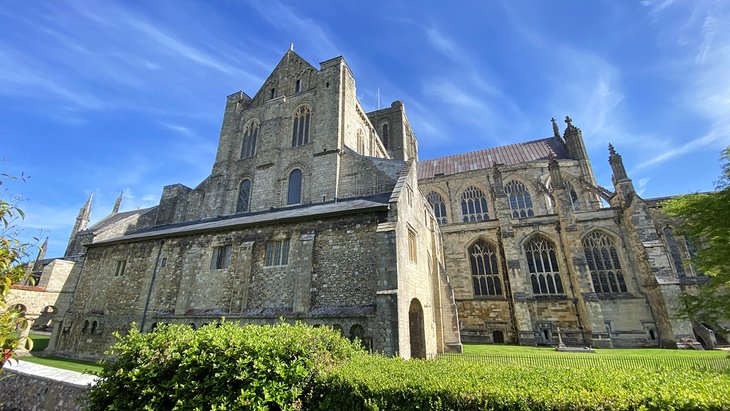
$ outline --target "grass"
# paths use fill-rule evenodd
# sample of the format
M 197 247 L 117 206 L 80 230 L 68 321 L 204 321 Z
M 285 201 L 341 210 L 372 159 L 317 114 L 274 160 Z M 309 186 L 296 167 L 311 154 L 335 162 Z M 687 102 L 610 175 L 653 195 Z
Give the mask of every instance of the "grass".
M 25 361 L 36 364 L 78 372 L 97 375 L 101 372 L 102 368 L 99 364 L 89 361 L 78 360 L 56 357 L 43 357 L 35 355 L 46 349 L 49 343 L 50 336 L 46 334 L 30 333 L 30 337 L 33 342 L 33 348 L 30 355 L 19 357 L 20 361 Z
M 706 358 L 727 356 L 728 352 L 720 350 L 707 350 L 703 351 L 691 350 L 678 350 L 645 348 L 625 349 L 618 348 L 612 349 L 595 349 L 596 353 L 579 353 L 559 352 L 550 347 L 537 347 L 502 345 L 476 344 L 464 344 L 463 348 L 465 354 L 508 355 L 554 356 L 580 356 L 587 355 L 591 356 L 640 357 L 662 358 L 677 357 L 697 357 Z

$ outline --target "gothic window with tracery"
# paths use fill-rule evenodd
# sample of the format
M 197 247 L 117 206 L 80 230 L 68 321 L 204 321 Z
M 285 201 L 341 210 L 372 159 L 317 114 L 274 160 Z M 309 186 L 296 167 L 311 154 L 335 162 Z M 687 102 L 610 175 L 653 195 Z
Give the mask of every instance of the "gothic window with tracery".
M 522 218 L 534 216 L 531 197 L 528 190 L 524 184 L 513 179 L 504 186 L 504 190 L 507 195 L 510 208 L 512 213 L 512 217 L 517 218 Z
M 236 212 L 249 212 L 249 206 L 251 190 L 251 180 L 245 179 L 240 183 L 236 208 Z
M 586 260 L 589 267 L 595 292 L 601 294 L 606 294 L 623 292 L 627 292 L 627 289 L 614 242 L 609 237 L 602 233 L 598 232 L 592 232 L 584 239 L 583 244 Z
M 253 157 L 256 153 L 256 149 L 257 139 L 260 127 L 258 123 L 254 121 L 249 123 L 246 127 L 243 137 L 241 153 L 241 158 L 244 159 Z
M 489 220 L 487 202 L 486 197 L 482 191 L 475 187 L 469 187 L 463 192 L 461 200 L 461 204 L 463 219 L 464 222 L 475 222 Z
M 438 193 L 432 190 L 427 196 L 427 200 L 433 209 L 438 224 L 447 224 L 446 206 L 443 197 Z
M 551 241 L 539 235 L 533 238 L 526 244 L 524 248 L 528 264 L 528 270 L 532 286 L 533 294 L 540 295 L 559 294 L 563 294 L 564 291 L 558 265 L 555 247 Z
M 468 249 L 470 259 L 471 271 L 474 293 L 475 296 L 502 296 L 502 287 L 499 275 L 498 261 L 496 251 L 490 244 L 483 240 L 479 240 Z
M 308 143 L 309 139 L 311 116 L 311 111 L 307 106 L 302 106 L 297 109 L 294 115 L 292 131 L 292 147 L 304 145 Z

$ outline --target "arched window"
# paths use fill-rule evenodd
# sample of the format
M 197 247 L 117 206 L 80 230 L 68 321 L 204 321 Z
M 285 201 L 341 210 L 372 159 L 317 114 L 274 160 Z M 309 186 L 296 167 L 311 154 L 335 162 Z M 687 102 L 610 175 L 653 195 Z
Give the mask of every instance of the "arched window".
M 389 124 L 388 123 L 384 123 L 383 125 L 382 123 L 382 130 L 381 137 L 383 145 L 384 146 L 386 150 L 390 148 L 389 128 Z
M 488 212 L 487 201 L 483 192 L 479 189 L 475 187 L 468 187 L 462 195 L 461 202 L 463 221 L 466 222 L 472 222 L 488 220 L 489 219 Z
M 240 184 L 236 208 L 236 212 L 249 212 L 249 207 L 251 188 L 251 180 L 245 178 Z
M 684 267 L 682 256 L 680 249 L 678 245 L 678 240 L 674 234 L 674 230 L 668 226 L 663 229 L 663 234 L 666 245 L 669 251 L 670 256 L 673 264 L 677 273 L 678 277 L 685 277 L 686 273 Z
M 528 269 L 532 286 L 533 294 L 563 294 L 564 291 L 557 261 L 556 251 L 554 246 L 550 240 L 538 235 L 533 238 L 526 244 L 524 248 L 528 264 Z
M 241 153 L 241 158 L 243 159 L 250 158 L 254 156 L 256 151 L 256 144 L 260 126 L 257 121 L 251 121 L 246 127 L 244 132 Z
M 565 188 L 569 195 L 573 210 L 576 211 L 580 211 L 580 202 L 577 194 L 574 188 L 570 182 L 566 180 L 564 180 L 565 186 Z
M 297 204 L 301 203 L 302 193 L 302 171 L 298 169 L 294 169 L 289 175 L 288 190 L 287 205 Z
M 98 325 L 97 321 L 93 321 L 91 325 L 91 329 L 90 333 L 93 334 L 95 334 L 97 330 Z
M 311 117 L 311 111 L 306 105 L 298 108 L 294 115 L 292 131 L 292 147 L 299 146 L 309 143 L 309 137 Z
M 595 292 L 603 294 L 627 292 L 627 289 L 614 242 L 607 236 L 599 232 L 592 232 L 583 240 L 583 244 L 586 260 L 589 267 Z
M 502 296 L 502 287 L 499 272 L 497 255 L 495 249 L 484 240 L 479 240 L 468 249 L 470 259 L 471 271 L 474 293 L 475 296 Z
M 364 155 L 365 153 L 365 144 L 363 132 L 361 129 L 357 130 L 357 152 Z
M 86 333 L 88 329 L 90 324 L 88 320 L 85 320 L 83 324 L 81 332 L 84 333 Z
M 534 216 L 531 198 L 529 192 L 523 183 L 513 180 L 504 185 L 504 190 L 508 198 L 510 208 L 512 212 L 512 217 L 517 218 L 522 218 Z
M 437 220 L 438 224 L 447 224 L 446 206 L 444 200 L 440 194 L 436 192 L 432 191 L 427 196 L 427 200 L 432 207 Z
M 361 325 L 357 324 L 354 324 L 350 329 L 350 339 L 354 341 L 356 339 L 358 339 L 362 341 L 364 336 L 364 329 Z

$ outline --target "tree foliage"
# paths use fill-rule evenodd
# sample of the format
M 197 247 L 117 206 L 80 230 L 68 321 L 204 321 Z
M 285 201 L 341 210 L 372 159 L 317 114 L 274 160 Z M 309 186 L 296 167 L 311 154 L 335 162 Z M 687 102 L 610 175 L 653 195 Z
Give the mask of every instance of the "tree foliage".
M 17 345 L 18 339 L 14 332 L 19 326 L 24 326 L 24 319 L 17 310 L 12 307 L 7 307 L 6 297 L 10 290 L 12 284 L 21 281 L 25 274 L 24 267 L 20 260 L 27 255 L 28 245 L 21 242 L 18 238 L 18 230 L 15 224 L 18 219 L 25 218 L 22 210 L 18 208 L 14 197 L 9 195 L 7 191 L 0 191 L 0 318 L 0 347 L 2 351 L 2 358 L 0 358 L 0 366 L 13 355 Z M 6 174 L 1 174 L 0 185 L 5 181 L 16 178 Z
M 701 287 L 698 293 L 693 294 L 687 293 L 682 297 L 683 307 L 680 314 L 686 317 L 712 322 L 730 319 L 730 146 L 723 151 L 722 158 L 723 162 L 722 175 L 717 183 L 716 191 L 708 193 L 700 193 L 678 196 L 663 204 L 663 210 L 668 214 L 680 220 L 679 230 L 689 241 L 699 247 L 693 262 L 700 271 L 711 277 L 710 282 Z

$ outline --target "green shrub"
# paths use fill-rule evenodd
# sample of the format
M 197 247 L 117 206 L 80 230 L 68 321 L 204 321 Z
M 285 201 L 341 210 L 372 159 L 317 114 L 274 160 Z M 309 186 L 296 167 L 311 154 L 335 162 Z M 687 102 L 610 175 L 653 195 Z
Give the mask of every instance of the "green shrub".
M 497 365 L 480 363 L 409 360 L 362 355 L 320 376 L 308 404 L 311 409 L 328 410 L 730 410 L 730 375 L 726 373 L 674 369 L 656 370 L 626 369 L 596 369 L 588 367 L 550 366 L 535 367 L 512 365 Z
M 140 333 L 134 329 L 115 344 L 109 352 L 115 359 L 104 366 L 99 383 L 89 391 L 90 410 L 194 410 L 250 409 L 257 410 L 277 409 L 288 410 L 299 408 L 303 397 L 311 387 L 312 377 L 353 356 L 359 349 L 334 331 L 325 327 L 315 328 L 306 325 L 281 323 L 274 326 L 244 326 L 225 322 L 218 327 L 211 325 L 195 330 L 186 326 L 171 325 L 161 327 L 150 333 Z

